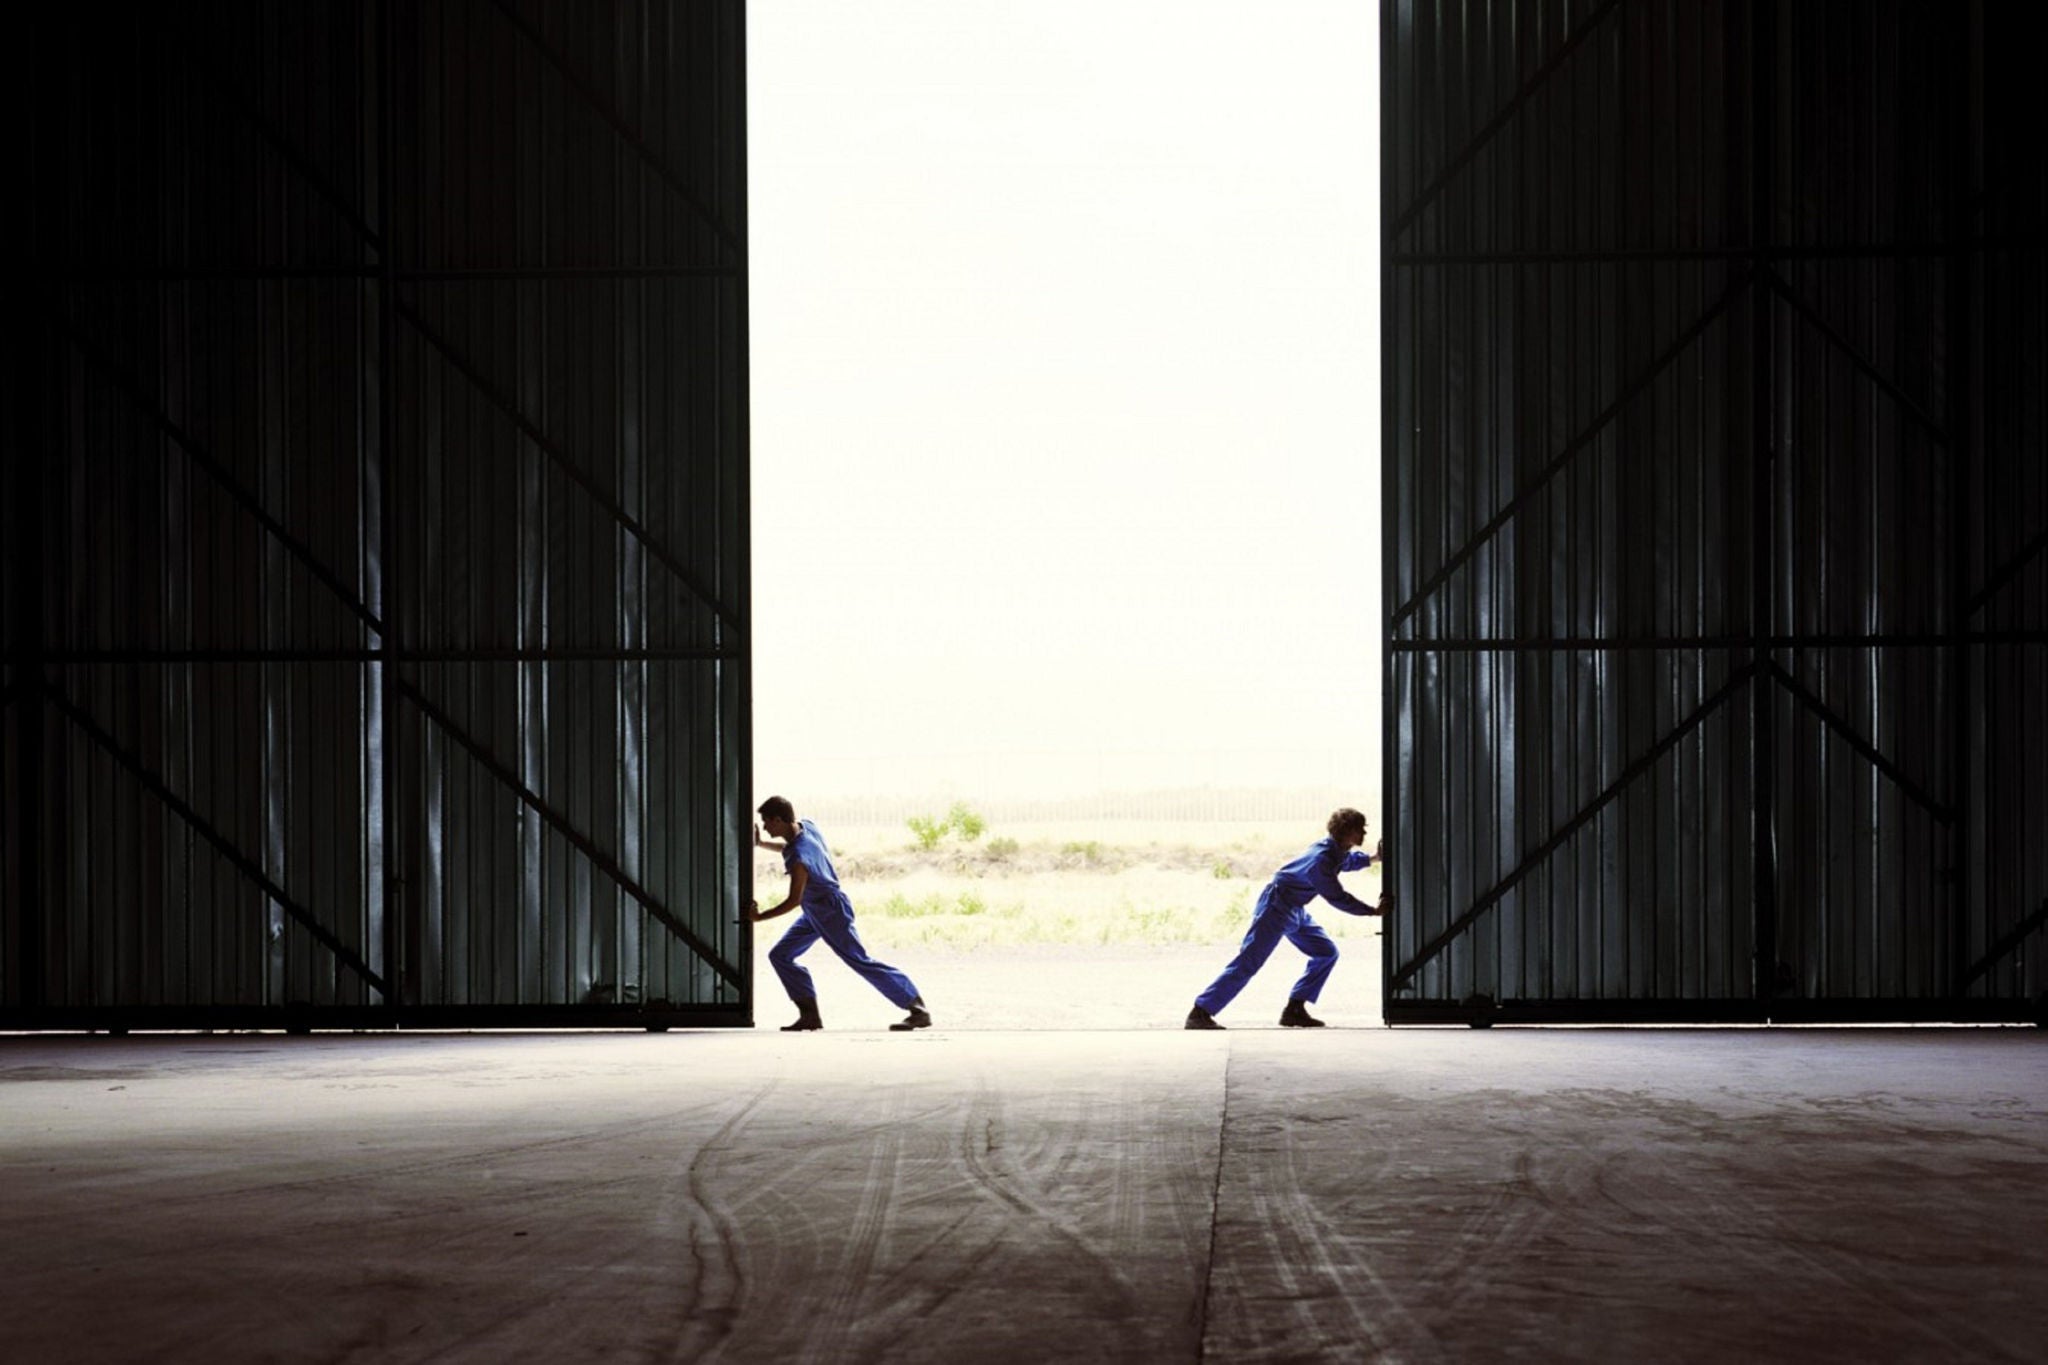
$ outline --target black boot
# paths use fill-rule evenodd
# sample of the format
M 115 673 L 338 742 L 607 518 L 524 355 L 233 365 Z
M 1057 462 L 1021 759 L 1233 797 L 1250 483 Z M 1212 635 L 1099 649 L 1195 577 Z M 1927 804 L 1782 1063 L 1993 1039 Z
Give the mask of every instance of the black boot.
M 799 1011 L 799 1015 L 796 1021 L 780 1029 L 785 1032 L 814 1031 L 822 1030 L 823 1025 L 816 998 L 795 1001 Z
M 1190 1010 L 1184 1025 L 1186 1030 L 1223 1030 L 1224 1026 L 1217 1022 L 1212 1015 L 1197 1005 Z
M 907 1017 L 902 1021 L 889 1026 L 890 1031 L 906 1032 L 932 1027 L 932 1020 L 920 996 L 909 1003 Z
M 1290 999 L 1281 1016 L 1279 1022 L 1283 1027 L 1310 1028 L 1325 1027 L 1325 1022 L 1309 1015 L 1304 1002 L 1298 999 Z

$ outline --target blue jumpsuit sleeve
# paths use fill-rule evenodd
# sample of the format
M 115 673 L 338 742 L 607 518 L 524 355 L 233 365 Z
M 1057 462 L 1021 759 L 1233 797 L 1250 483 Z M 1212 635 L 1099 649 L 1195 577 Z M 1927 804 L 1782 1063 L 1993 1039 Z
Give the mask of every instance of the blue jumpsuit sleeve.
M 1308 876 L 1318 895 L 1335 908 L 1356 915 L 1376 915 L 1378 911 L 1350 893 L 1342 886 L 1333 870 L 1319 862 Z
M 1346 854 L 1341 871 L 1350 872 L 1363 870 L 1371 866 L 1373 860 L 1372 856 L 1357 850 L 1352 850 Z

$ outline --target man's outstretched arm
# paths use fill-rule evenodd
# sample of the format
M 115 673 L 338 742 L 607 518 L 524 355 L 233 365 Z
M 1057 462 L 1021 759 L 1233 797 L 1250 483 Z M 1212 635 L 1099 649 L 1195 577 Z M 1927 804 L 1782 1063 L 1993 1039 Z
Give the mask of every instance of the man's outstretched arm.
M 791 869 L 790 888 L 787 896 L 780 904 L 766 911 L 760 909 L 757 902 L 750 902 L 748 917 L 756 923 L 774 918 L 800 906 L 809 878 L 809 871 L 801 862 Z
M 1319 895 L 1332 906 L 1347 913 L 1364 916 L 1376 916 L 1383 912 L 1381 908 L 1367 904 L 1344 888 L 1335 874 L 1319 866 L 1310 875 L 1310 880 Z

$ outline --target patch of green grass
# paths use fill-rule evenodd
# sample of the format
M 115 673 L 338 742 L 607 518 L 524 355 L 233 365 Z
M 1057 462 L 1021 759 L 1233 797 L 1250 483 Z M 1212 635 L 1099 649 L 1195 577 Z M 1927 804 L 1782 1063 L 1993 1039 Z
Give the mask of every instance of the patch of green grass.
M 933 895 L 914 900 L 897 893 L 875 905 L 870 913 L 894 919 L 920 918 L 945 913 L 944 897 Z
M 898 893 L 891 895 L 874 906 L 870 913 L 892 919 L 923 919 L 953 916 L 969 917 L 985 915 L 989 912 L 988 902 L 973 891 L 962 891 L 952 898 L 938 892 L 914 899 Z

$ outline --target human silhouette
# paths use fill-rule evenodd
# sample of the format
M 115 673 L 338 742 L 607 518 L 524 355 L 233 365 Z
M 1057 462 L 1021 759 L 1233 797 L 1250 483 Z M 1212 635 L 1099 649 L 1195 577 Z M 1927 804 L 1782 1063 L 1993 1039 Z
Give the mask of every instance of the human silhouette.
M 933 1022 L 917 989 L 903 972 L 871 958 L 855 932 L 853 906 L 843 891 L 825 841 L 812 822 L 796 820 L 791 801 L 775 795 L 763 802 L 757 810 L 772 839 L 763 840 L 760 825 L 755 828 L 755 846 L 779 852 L 790 877 L 789 893 L 781 903 L 766 912 L 750 901 L 749 918 L 758 923 L 801 908 L 797 919 L 769 953 L 770 962 L 799 1012 L 798 1019 L 781 1030 L 794 1032 L 822 1030 L 815 982 L 798 960 L 821 937 L 848 966 L 909 1015 L 903 1021 L 890 1025 L 892 1032 L 929 1028 Z
M 1328 834 L 1278 871 L 1260 894 L 1249 929 L 1234 959 L 1197 999 L 1184 1024 L 1190 1030 L 1222 1030 L 1215 1018 L 1259 971 L 1283 936 L 1306 954 L 1309 960 L 1279 1020 L 1281 1026 L 1312 1028 L 1325 1025 L 1308 1013 L 1307 1005 L 1317 1000 L 1339 956 L 1336 944 L 1305 910 L 1317 895 L 1339 910 L 1362 916 L 1381 915 L 1389 904 L 1384 893 L 1378 906 L 1369 906 L 1346 890 L 1336 874 L 1370 867 L 1375 858 L 1360 851 L 1368 827 L 1365 816 L 1348 806 L 1332 813 L 1327 823 Z

